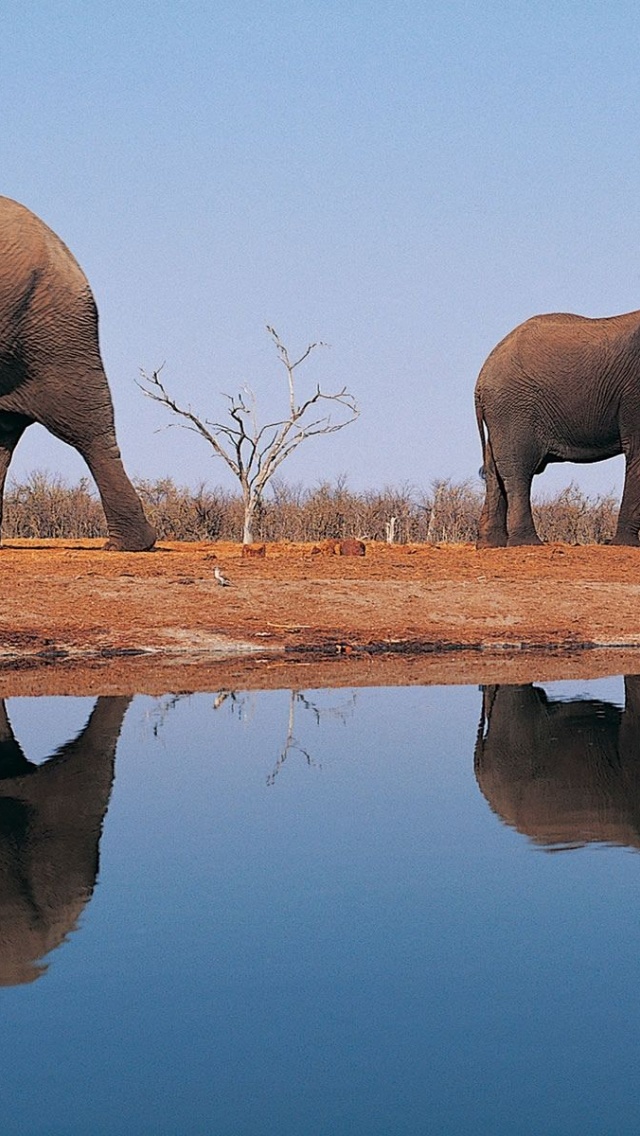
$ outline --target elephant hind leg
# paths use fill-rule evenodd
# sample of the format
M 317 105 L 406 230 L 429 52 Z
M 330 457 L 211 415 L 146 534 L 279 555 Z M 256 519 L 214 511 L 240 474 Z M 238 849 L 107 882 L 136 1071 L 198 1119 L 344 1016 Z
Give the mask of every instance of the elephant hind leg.
M 508 546 L 513 547 L 529 545 L 538 545 L 542 543 L 535 528 L 531 506 L 531 487 L 533 476 L 522 473 L 516 475 L 505 477 L 504 482 L 508 505 L 507 516 L 508 538 Z
M 503 484 L 499 476 L 490 446 L 487 446 L 484 474 L 485 478 L 485 499 L 479 521 L 477 548 L 498 547 L 505 547 L 508 539 L 507 530 L 507 499 Z
M 78 447 L 89 468 L 98 488 L 106 518 L 109 536 L 104 548 L 110 551 L 146 551 L 152 548 L 156 539 L 155 531 L 146 519 L 141 502 L 125 471 L 114 435 L 112 439 L 94 438 L 89 444 Z
M 106 519 L 109 537 L 106 549 L 121 551 L 144 551 L 152 548 L 155 542 L 155 533 L 145 516 L 140 500 L 124 469 L 114 429 L 113 410 L 105 374 L 101 366 L 97 363 L 94 368 L 88 368 L 73 375 L 65 403 L 50 403 L 40 411 L 38 419 L 51 433 L 77 450 L 85 460 L 98 488 Z M 44 389 L 54 388 L 59 375 L 42 373 L 40 379 Z
M 476 544 L 477 548 L 531 545 L 537 545 L 542 543 L 535 529 L 530 500 L 531 477 L 527 480 L 520 476 L 501 480 L 494 464 L 486 469 L 486 495 L 479 522 L 478 538 Z
M 535 528 L 531 506 L 531 490 L 534 472 L 542 466 L 542 457 L 533 440 L 517 436 L 510 439 L 510 447 L 507 452 L 493 453 L 493 460 L 506 504 L 506 521 L 507 539 L 505 543 L 510 547 L 542 544 Z

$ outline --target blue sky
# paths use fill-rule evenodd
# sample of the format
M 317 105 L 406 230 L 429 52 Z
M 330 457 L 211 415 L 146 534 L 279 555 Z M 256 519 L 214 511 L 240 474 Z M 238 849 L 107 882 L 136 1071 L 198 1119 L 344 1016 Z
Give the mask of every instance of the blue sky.
M 359 421 L 340 434 L 312 441 L 281 471 L 285 479 L 310 485 L 345 474 L 353 489 L 409 484 L 427 489 L 434 478 L 475 479 L 480 459 L 472 398 L 476 374 L 490 349 L 512 326 L 538 311 L 566 310 L 601 316 L 640 307 L 640 10 L 635 3 L 382 0 L 217 0 L 213 2 L 5 2 L 0 57 L 0 191 L 32 207 L 62 236 L 89 275 L 100 311 L 102 348 L 115 402 L 121 449 L 131 475 L 232 484 L 203 441 L 179 429 L 156 431 L 169 420 L 133 383 L 140 369 L 165 363 L 164 378 L 176 398 L 212 419 L 224 410 L 220 394 L 248 383 L 271 418 L 285 390 L 265 324 L 273 324 L 293 351 L 318 338 L 331 345 L 306 369 L 307 380 L 333 390 L 347 383 L 362 407 Z M 85 470 L 78 457 L 34 426 L 21 443 L 11 470 L 15 478 L 38 466 L 74 479 Z M 542 491 L 576 479 L 591 493 L 620 487 L 620 459 L 585 469 L 559 467 L 536 482 Z

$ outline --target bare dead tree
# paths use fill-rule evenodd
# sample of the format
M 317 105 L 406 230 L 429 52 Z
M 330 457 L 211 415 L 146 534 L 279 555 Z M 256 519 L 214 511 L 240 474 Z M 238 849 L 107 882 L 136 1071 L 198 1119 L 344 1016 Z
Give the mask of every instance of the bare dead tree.
M 211 446 L 215 456 L 222 459 L 240 483 L 244 510 L 243 543 L 253 542 L 255 516 L 260 508 L 268 484 L 284 461 L 307 439 L 316 435 L 326 435 L 341 430 L 357 418 L 360 413 L 354 398 L 346 387 L 335 393 L 326 393 L 318 384 L 313 395 L 299 401 L 295 389 L 296 371 L 322 343 L 316 342 L 309 344 L 298 359 L 293 360 L 274 328 L 267 326 L 267 330 L 275 346 L 279 359 L 285 370 L 288 389 L 288 416 L 260 426 L 258 422 L 256 399 L 251 389 L 246 386 L 236 395 L 225 394 L 230 422 L 211 421 L 200 417 L 189 407 L 180 406 L 166 388 L 160 376 L 161 367 L 150 374 L 142 371 L 138 384 L 145 395 L 167 407 L 174 414 L 185 421 L 176 424 L 200 434 Z M 343 421 L 334 422 L 331 417 L 331 405 L 327 413 L 320 413 L 325 404 L 333 404 L 347 414 Z

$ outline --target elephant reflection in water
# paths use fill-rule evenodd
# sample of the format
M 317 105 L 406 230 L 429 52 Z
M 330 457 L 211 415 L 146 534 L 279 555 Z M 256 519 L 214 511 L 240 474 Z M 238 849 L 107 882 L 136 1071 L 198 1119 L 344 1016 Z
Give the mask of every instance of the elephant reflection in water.
M 14 736 L 4 702 L 0 699 L 0 986 L 32 982 L 47 969 L 37 962 L 61 943 L 74 928 L 93 891 L 98 871 L 99 842 L 113 782 L 116 746 L 130 697 L 99 697 L 83 731 L 40 766 L 28 761 Z
M 493 811 L 509 825 L 549 849 L 578 847 L 594 841 L 640 849 L 640 676 L 625 677 L 625 709 L 600 700 L 561 701 L 549 699 L 543 689 L 533 685 L 484 686 L 482 714 L 475 751 L 475 771 L 478 785 Z

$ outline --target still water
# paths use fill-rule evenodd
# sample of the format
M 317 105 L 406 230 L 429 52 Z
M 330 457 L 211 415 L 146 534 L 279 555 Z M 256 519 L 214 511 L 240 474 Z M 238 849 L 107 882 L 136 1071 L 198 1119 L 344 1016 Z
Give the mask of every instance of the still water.
M 4 1059 L 1 1077 L 2 1136 L 192 1136 L 450 1136 L 623 1136 L 640 1131 L 640 858 L 640 695 L 637 678 L 530 687 L 431 687 L 92 699 L 9 699 L 0 722 L 0 1011 Z

